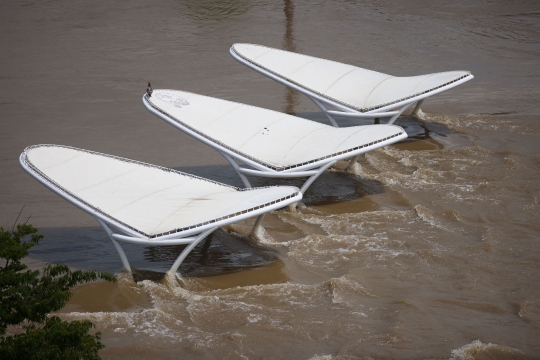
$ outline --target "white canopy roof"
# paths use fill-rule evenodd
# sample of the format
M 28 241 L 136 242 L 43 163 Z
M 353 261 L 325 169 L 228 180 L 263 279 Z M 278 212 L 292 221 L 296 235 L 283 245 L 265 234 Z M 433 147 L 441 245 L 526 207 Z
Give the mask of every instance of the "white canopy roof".
M 231 50 L 245 60 L 288 81 L 326 98 L 362 112 L 373 110 L 405 100 L 412 97 L 430 92 L 472 75 L 467 71 L 453 71 L 408 77 L 397 77 L 337 62 L 252 44 L 234 44 Z
M 37 145 L 25 149 L 20 158 L 30 173 L 55 191 L 59 191 L 64 195 L 87 206 L 110 219 L 147 237 L 154 237 L 186 230 L 190 228 L 214 223 L 262 208 L 283 201 L 285 206 L 292 201 L 288 200 L 299 195 L 297 187 L 285 186 L 250 189 L 240 189 L 230 186 L 173 170 L 131 160 L 65 146 L 51 145 Z
M 278 112 L 238 103 L 176 90 L 154 90 L 152 97 L 146 97 L 146 101 L 155 109 L 173 120 L 179 125 L 193 131 L 209 140 L 249 159 L 275 170 L 280 171 L 327 158 L 392 139 L 396 142 L 407 136 L 400 126 L 384 124 L 338 128 Z

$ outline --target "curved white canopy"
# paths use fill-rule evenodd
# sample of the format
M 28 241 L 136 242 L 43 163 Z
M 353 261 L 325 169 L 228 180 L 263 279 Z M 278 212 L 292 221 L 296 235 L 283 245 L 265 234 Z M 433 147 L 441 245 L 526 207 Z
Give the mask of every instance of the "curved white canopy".
M 287 81 L 330 100 L 361 112 L 375 110 L 441 89 L 461 80 L 474 78 L 468 71 L 452 71 L 409 77 L 397 77 L 337 62 L 253 44 L 234 44 L 230 51 L 246 61 L 275 75 Z
M 298 188 L 290 186 L 281 186 L 251 189 L 241 189 L 170 169 L 91 151 L 56 145 L 37 145 L 26 148 L 20 158 L 23 168 L 45 185 L 80 207 L 92 211 L 111 222 L 128 228 L 148 238 L 158 237 L 172 233 L 192 232 L 196 233 L 244 218 L 258 215 L 280 207 L 284 207 L 301 199 Z
M 151 97 L 145 96 L 144 100 L 154 109 L 174 122 L 173 125 L 188 129 L 209 140 L 213 143 L 274 170 L 281 171 L 331 158 L 364 148 L 373 149 L 396 142 L 406 137 L 406 133 L 401 127 L 394 125 L 373 125 L 338 128 L 278 112 L 243 104 L 176 90 L 154 90 Z

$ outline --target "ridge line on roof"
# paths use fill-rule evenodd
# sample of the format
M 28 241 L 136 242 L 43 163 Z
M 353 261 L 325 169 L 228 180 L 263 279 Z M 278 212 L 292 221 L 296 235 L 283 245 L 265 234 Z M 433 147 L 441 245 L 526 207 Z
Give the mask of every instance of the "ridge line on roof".
M 212 126 L 216 121 L 218 121 L 224 117 L 234 112 L 240 108 L 241 108 L 241 104 L 240 104 L 232 103 L 236 105 L 238 105 L 237 106 L 211 120 L 211 122 L 207 124 L 205 124 L 205 128 L 206 127 Z
M 327 130 L 323 128 L 319 128 L 312 131 L 307 134 L 306 135 L 306 136 L 299 139 L 294 143 L 292 147 L 290 147 L 288 151 L 290 152 L 290 151 L 298 146 L 301 141 L 306 139 L 307 137 L 308 136 L 320 131 L 325 130 Z
M 177 212 L 178 208 L 175 208 L 173 212 L 169 213 L 162 221 L 155 226 L 156 229 L 158 227 L 166 221 L 173 215 Z M 184 207 L 185 207 L 194 202 L 195 202 L 195 199 L 191 198 L 190 197 L 190 201 L 185 203 L 183 206 Z
M 228 207 L 227 206 L 227 211 L 230 211 L 231 208 L 237 205 L 241 202 L 244 201 L 239 199 L 238 201 L 237 201 L 232 205 Z
M 236 46 L 234 45 L 245 45 L 265 48 L 271 50 L 282 52 L 294 53 L 294 54 L 315 59 L 322 60 L 334 63 L 336 63 L 349 66 L 354 67 L 358 69 L 373 73 L 380 74 L 388 75 L 389 74 L 382 73 L 374 70 L 363 68 L 353 65 L 340 62 L 333 60 L 326 59 L 310 55 L 297 53 L 295 52 L 281 49 L 271 48 L 267 46 L 257 44 L 241 43 L 236 43 L 231 46 L 235 52 L 236 53 L 243 57 L 240 53 L 238 53 L 234 47 Z
M 389 76 L 380 82 L 373 88 L 371 90 L 367 96 L 365 97 L 364 102 L 364 106 L 367 101 L 368 103 L 369 98 L 377 88 L 385 82 L 390 79 L 395 78 L 394 76 L 389 75 Z
M 364 128 L 358 129 L 359 130 L 351 134 L 346 138 L 339 144 L 338 143 L 338 147 L 349 139 L 353 136 L 365 130 L 366 130 L 365 126 Z M 372 126 L 376 126 L 385 125 L 387 124 L 375 124 Z
M 154 238 L 166 235 L 168 235 L 207 225 L 221 221 L 227 219 L 236 217 L 236 216 L 251 212 L 283 201 L 294 197 L 298 195 L 299 191 L 294 192 L 294 193 L 270 202 L 237 212 L 232 214 L 228 214 L 218 218 L 209 220 L 204 222 L 193 225 L 187 226 L 183 228 L 178 228 L 165 232 L 159 234 L 151 235 L 150 238 Z M 260 188 L 254 188 L 249 190 L 258 189 L 262 189 Z M 265 188 L 270 188 L 268 187 L 262 187 Z
M 433 76 L 437 74 L 438 73 L 433 73 L 435 74 L 430 74 L 416 85 L 414 89 L 416 92 L 416 90 L 421 84 L 429 79 Z
M 261 57 L 262 56 L 271 51 L 271 48 L 268 48 L 268 50 L 261 54 L 256 57 L 257 58 Z
M 118 208 L 114 211 L 120 211 L 148 197 L 159 193 L 165 191 L 175 188 L 179 186 L 183 186 L 180 184 L 176 184 L 176 185 L 161 189 L 145 195 L 137 199 L 130 202 L 131 203 L 126 204 L 121 207 Z
M 311 59 L 307 62 L 296 69 L 289 75 L 291 75 L 297 72 L 301 69 L 310 64 L 316 60 L 318 59 L 314 58 L 312 59 Z
M 219 185 L 236 189 L 241 191 L 245 191 L 250 189 L 241 188 L 202 177 L 170 168 L 163 167 L 161 166 L 143 162 L 122 157 L 98 152 L 96 151 L 77 148 L 70 146 L 65 145 L 45 144 L 41 144 L 37 145 L 34 145 L 26 147 L 23 152 L 26 153 L 31 150 L 42 147 L 53 147 L 70 149 L 76 151 L 87 153 L 117 160 L 128 163 L 132 163 L 138 165 L 161 170 L 165 172 L 171 172 L 188 177 L 193 178 L 212 183 Z
M 247 140 L 240 145 L 240 149 L 247 144 L 252 141 L 255 136 L 259 133 L 261 132 L 259 131 L 256 132 L 252 134 Z M 286 119 L 286 116 L 284 116 L 282 117 L 268 125 L 266 126 L 271 126 L 280 122 Z M 286 115 L 285 113 L 284 115 Z
M 354 67 L 353 68 L 353 69 L 347 72 L 334 81 L 333 83 L 326 88 L 325 92 L 328 92 L 331 87 L 332 87 L 340 80 L 344 77 L 348 75 L 353 72 L 358 70 L 358 68 Z
M 58 166 L 64 164 L 73 160 L 74 159 L 78 158 L 81 155 L 79 154 L 73 154 L 75 155 L 69 158 L 54 164 L 46 168 L 49 170 L 53 169 Z
M 125 175 L 127 175 L 133 172 L 133 170 L 131 170 L 117 175 L 113 177 L 105 179 L 104 180 L 90 185 L 80 189 L 75 190 L 77 191 L 81 191 L 81 192 L 92 188 L 93 187 L 97 185 L 103 184 L 111 180 L 116 179 Z

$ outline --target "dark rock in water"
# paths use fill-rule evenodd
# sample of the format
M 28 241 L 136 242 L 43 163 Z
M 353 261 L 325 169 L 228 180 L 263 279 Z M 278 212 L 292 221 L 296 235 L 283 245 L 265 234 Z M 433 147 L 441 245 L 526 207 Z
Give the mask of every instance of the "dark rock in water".
M 237 235 L 229 233 L 220 228 L 209 236 L 197 246 L 193 250 L 181 265 L 178 271 L 183 275 L 188 276 L 204 276 L 215 275 L 249 269 L 269 264 L 277 260 L 277 255 L 274 251 L 254 246 L 247 240 Z M 185 247 L 184 245 L 176 245 L 172 246 L 147 247 L 144 252 L 145 259 L 150 262 L 157 262 L 170 265 L 175 261 Z M 150 273 L 143 274 L 141 272 L 142 278 L 151 277 Z

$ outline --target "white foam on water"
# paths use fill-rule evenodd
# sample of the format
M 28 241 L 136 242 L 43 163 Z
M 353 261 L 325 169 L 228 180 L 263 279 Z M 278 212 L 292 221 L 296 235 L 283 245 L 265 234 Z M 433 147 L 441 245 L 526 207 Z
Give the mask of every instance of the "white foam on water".
M 74 312 L 60 315 L 69 320 L 88 319 L 95 323 L 101 331 L 137 337 L 142 335 L 152 338 L 179 342 L 186 341 L 189 347 L 198 348 L 206 346 L 214 348 L 226 347 L 227 340 L 222 338 L 223 333 L 240 336 L 251 326 L 267 330 L 287 331 L 292 334 L 297 332 L 299 328 L 309 329 L 315 320 L 313 316 L 296 318 L 294 327 L 290 324 L 291 316 L 305 312 L 312 314 L 314 308 L 327 308 L 329 313 L 321 313 L 320 323 L 328 322 L 327 317 L 333 317 L 329 305 L 352 300 L 355 291 L 359 291 L 363 297 L 367 292 L 352 280 L 344 278 L 311 285 L 288 283 L 239 287 L 219 290 L 191 290 L 178 286 L 158 283 L 146 280 L 137 284 L 152 297 L 153 308 L 135 312 Z
M 435 211 L 421 205 L 417 205 L 413 208 L 420 219 L 433 226 L 441 229 L 447 231 L 454 231 L 457 229 L 452 227 L 448 226 L 447 221 L 445 221 L 436 215 Z
M 328 282 L 332 292 L 332 303 L 339 304 L 348 307 L 356 314 L 366 317 L 368 316 L 365 312 L 369 310 L 363 303 L 364 297 L 374 298 L 378 298 L 377 296 L 371 293 L 364 287 L 348 275 L 345 275 L 341 277 L 330 279 Z
M 489 343 L 487 344 L 483 343 L 479 340 L 475 340 L 470 344 L 465 345 L 458 349 L 452 350 L 450 360 L 468 360 L 491 359 L 513 359 L 517 360 L 522 359 L 529 359 L 531 358 L 520 350 L 505 346 Z
M 78 312 L 74 312 L 58 315 L 67 320 L 80 320 L 87 319 L 97 324 L 100 330 L 108 330 L 118 333 L 125 333 L 135 335 L 139 334 L 152 337 L 168 338 L 170 339 L 181 340 L 182 335 L 176 330 L 182 326 L 182 321 L 173 319 L 166 312 L 159 309 L 147 309 L 140 312 L 86 312 L 82 313 Z
M 508 156 L 504 158 L 493 152 L 480 146 L 470 146 L 461 148 L 434 150 L 411 151 L 388 147 L 367 157 L 368 161 L 376 169 L 369 177 L 379 181 L 388 188 L 402 195 L 407 198 L 414 197 L 420 201 L 424 200 L 439 201 L 447 207 L 464 205 L 504 207 L 507 201 L 514 201 L 513 194 L 515 190 L 511 188 L 512 184 L 505 179 L 514 177 L 522 171 L 524 175 L 530 172 L 530 164 L 523 164 L 513 156 Z M 397 161 L 409 169 L 404 170 L 394 166 Z M 533 211 L 535 198 L 531 198 L 530 210 Z M 388 160 L 382 156 L 389 156 Z M 529 186 L 526 182 L 523 186 Z
M 398 239 L 389 240 L 385 234 L 376 234 L 370 237 L 359 235 L 334 235 L 312 235 L 290 242 L 288 256 L 294 259 L 304 268 L 310 271 L 323 272 L 331 272 L 348 268 L 348 264 L 352 264 L 363 263 L 363 259 L 370 257 L 372 261 L 384 261 L 390 258 L 394 258 L 403 254 L 409 254 L 409 251 L 403 247 L 403 242 Z
M 461 132 L 471 131 L 471 129 L 476 130 L 484 130 L 495 131 L 525 135 L 531 135 L 538 134 L 537 129 L 518 121 L 501 116 L 495 116 L 491 114 L 468 114 L 470 115 L 458 116 L 436 115 L 430 115 L 428 119 L 431 121 L 443 124 L 449 128 Z
M 520 303 L 518 315 L 526 321 L 532 323 L 536 324 L 540 324 L 540 297 L 535 299 L 528 299 Z
M 331 355 L 319 355 L 317 354 L 312 357 L 308 359 L 311 360 L 332 360 L 333 358 L 333 356 Z

